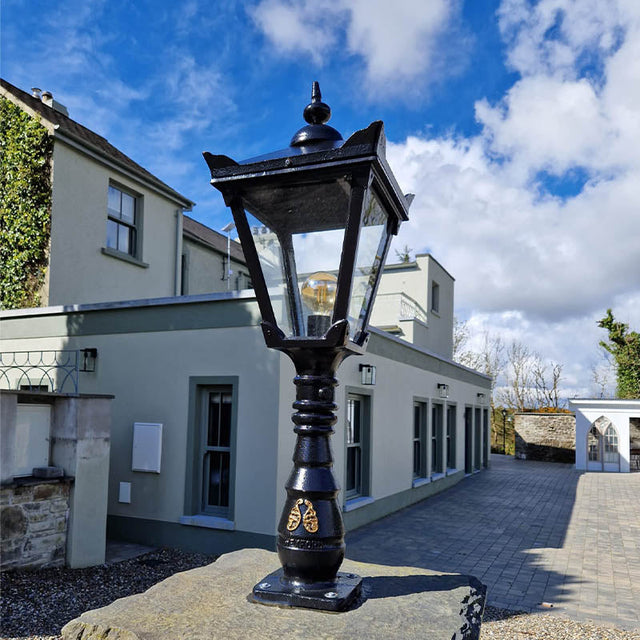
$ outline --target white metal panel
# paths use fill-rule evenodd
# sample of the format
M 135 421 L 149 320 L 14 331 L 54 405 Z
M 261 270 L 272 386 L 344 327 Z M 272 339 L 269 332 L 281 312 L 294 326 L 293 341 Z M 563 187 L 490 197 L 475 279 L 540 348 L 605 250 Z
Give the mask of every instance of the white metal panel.
M 15 455 L 13 463 L 13 476 L 30 476 L 34 467 L 49 466 L 51 406 L 40 404 L 18 404 L 14 448 Z
M 160 473 L 161 467 L 162 437 L 162 429 L 163 425 L 159 423 L 139 423 L 135 422 L 133 430 L 132 465 L 132 471 L 138 471 Z

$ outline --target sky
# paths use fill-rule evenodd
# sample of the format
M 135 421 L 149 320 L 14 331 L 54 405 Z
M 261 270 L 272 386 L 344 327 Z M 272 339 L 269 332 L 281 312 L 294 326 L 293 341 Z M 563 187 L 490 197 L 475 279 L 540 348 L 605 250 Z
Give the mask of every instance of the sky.
M 28 92 L 32 86 L 51 91 L 76 120 L 95 131 L 196 204 L 192 216 L 218 231 L 231 220 L 219 194 L 211 188 L 202 150 L 241 160 L 286 147 L 293 133 L 304 124 L 302 110 L 309 100 L 312 81 L 319 80 L 324 101 L 332 107 L 331 124 L 346 137 L 375 120 L 383 120 L 388 141 L 387 158 L 403 190 L 417 195 L 389 255 L 407 245 L 413 253 L 430 252 L 456 279 L 456 316 L 470 327 L 476 345 L 485 331 L 525 343 L 544 359 L 562 364 L 564 396 L 594 396 L 591 368 L 600 362 L 598 343 L 606 334 L 595 323 L 612 307 L 615 317 L 640 331 L 640 3 L 636 0 L 306 0 L 201 1 L 197 0 L 2 0 L 0 73 L 10 82 Z

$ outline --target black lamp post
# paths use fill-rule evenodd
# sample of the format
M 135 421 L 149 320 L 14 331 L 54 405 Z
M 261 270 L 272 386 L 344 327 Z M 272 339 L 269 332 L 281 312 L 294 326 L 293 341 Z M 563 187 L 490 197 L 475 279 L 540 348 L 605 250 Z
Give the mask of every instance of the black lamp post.
M 220 155 L 204 154 L 212 176 L 211 184 L 222 192 L 226 205 L 231 208 L 262 317 L 262 327 L 267 346 L 285 352 L 295 364 L 296 399 L 292 418 L 297 439 L 293 457 L 294 466 L 286 485 L 287 498 L 278 528 L 278 554 L 283 567 L 254 586 L 253 597 L 257 602 L 338 611 L 347 609 L 360 594 L 361 578 L 338 572 L 345 553 L 343 520 L 336 498 L 339 489 L 332 472 L 332 457 L 329 439 L 336 421 L 334 395 L 337 368 L 348 355 L 363 353 L 368 338 L 367 325 L 390 240 L 407 216 L 410 199 L 402 194 L 385 159 L 385 140 L 382 122 L 375 122 L 344 141 L 339 132 L 327 125 L 331 108 L 322 101 L 318 83 L 313 83 L 312 102 L 303 110 L 307 124 L 294 135 L 288 148 L 239 163 Z
M 501 411 L 503 420 L 503 454 L 506 454 L 506 424 L 507 410 L 503 408 Z

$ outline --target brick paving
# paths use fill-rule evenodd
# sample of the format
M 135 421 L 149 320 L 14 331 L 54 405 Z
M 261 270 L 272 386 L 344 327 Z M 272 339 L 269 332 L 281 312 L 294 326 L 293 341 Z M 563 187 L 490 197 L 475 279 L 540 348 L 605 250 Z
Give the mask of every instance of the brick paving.
M 640 629 L 640 474 L 583 473 L 566 464 L 524 461 L 493 454 L 489 469 L 465 479 L 452 489 L 348 534 L 347 555 L 350 559 L 376 563 L 422 567 L 437 571 L 472 574 L 488 586 L 488 604 L 508 609 L 559 614 L 580 621 L 589 620 L 628 629 Z

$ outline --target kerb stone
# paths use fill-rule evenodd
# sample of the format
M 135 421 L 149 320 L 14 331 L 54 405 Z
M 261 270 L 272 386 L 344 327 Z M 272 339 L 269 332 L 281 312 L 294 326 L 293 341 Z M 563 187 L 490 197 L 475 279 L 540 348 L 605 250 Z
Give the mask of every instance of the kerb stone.
M 363 637 L 372 640 L 387 640 L 393 638 L 431 640 L 478 640 L 486 590 L 475 578 L 456 574 L 443 574 L 419 568 L 376 565 L 350 561 L 344 561 L 340 571 L 358 574 L 364 578 L 364 598 L 357 608 L 343 613 L 329 613 L 312 610 L 260 605 L 249 600 L 253 585 L 280 566 L 276 553 L 255 549 L 248 549 L 224 555 L 208 566 L 176 574 L 151 588 L 147 592 L 118 600 L 104 608 L 88 611 L 66 625 L 62 631 L 63 640 L 173 640 L 184 637 L 193 640 L 243 640 L 250 637 L 265 640 L 311 638 L 322 640 Z

